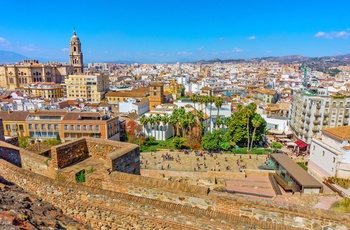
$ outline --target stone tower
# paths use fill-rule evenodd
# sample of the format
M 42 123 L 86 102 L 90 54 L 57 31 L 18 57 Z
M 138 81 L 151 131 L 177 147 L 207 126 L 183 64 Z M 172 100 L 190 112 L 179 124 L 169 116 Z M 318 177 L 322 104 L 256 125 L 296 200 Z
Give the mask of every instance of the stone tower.
M 150 85 L 150 100 L 149 98 L 150 108 L 151 110 L 155 108 L 156 106 L 161 104 L 164 103 L 165 99 L 164 94 L 164 88 L 163 84 L 159 83 L 154 83 Z
M 82 74 L 84 69 L 83 60 L 83 55 L 81 51 L 81 43 L 79 38 L 76 34 L 76 32 L 74 29 L 73 36 L 71 37 L 70 44 L 70 55 L 69 53 L 70 59 L 70 63 L 74 68 L 74 72 L 78 74 Z

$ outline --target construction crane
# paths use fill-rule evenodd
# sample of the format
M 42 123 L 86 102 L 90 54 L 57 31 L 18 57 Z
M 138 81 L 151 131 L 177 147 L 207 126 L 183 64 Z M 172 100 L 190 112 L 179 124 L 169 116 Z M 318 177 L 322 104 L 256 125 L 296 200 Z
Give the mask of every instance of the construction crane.
M 307 78 L 306 80 L 307 76 L 307 65 L 305 64 L 304 63 L 301 67 L 301 68 L 304 72 L 303 85 L 304 89 L 308 88 L 307 87 Z

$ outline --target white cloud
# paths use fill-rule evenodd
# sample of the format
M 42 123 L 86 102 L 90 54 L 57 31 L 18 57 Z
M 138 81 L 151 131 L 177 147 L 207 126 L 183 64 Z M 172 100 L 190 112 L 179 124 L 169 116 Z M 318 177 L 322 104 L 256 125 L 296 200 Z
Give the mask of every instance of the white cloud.
M 243 52 L 243 49 L 237 48 L 233 48 L 232 52 Z
M 183 51 L 181 52 L 177 52 L 178 55 L 187 56 L 192 55 L 192 53 L 190 52 Z
M 200 51 L 203 50 L 204 47 L 199 47 L 200 48 L 196 49 Z
M 69 48 L 62 48 L 61 51 L 64 52 L 68 52 L 69 50 Z
M 105 54 L 106 54 L 109 52 L 107 51 L 102 52 Z
M 273 51 L 267 50 L 266 53 L 271 53 Z
M 220 37 L 219 40 L 222 41 L 226 38 L 223 37 Z
M 347 39 L 350 35 L 350 33 L 345 31 L 341 31 L 327 32 L 319 31 L 321 32 L 316 33 L 314 36 L 317 38 L 324 38 L 328 39 L 339 38 Z
M 0 37 L 0 46 L 5 47 L 10 45 L 11 43 L 9 41 L 2 37 Z
M 256 38 L 256 36 L 252 36 L 248 37 L 248 40 L 255 40 Z
M 215 55 L 219 54 L 219 52 L 212 52 L 213 55 Z
M 33 51 L 37 51 L 40 50 L 33 45 L 34 44 L 28 44 L 30 45 L 22 46 L 18 46 L 19 49 L 23 51 L 29 51 L 29 52 Z

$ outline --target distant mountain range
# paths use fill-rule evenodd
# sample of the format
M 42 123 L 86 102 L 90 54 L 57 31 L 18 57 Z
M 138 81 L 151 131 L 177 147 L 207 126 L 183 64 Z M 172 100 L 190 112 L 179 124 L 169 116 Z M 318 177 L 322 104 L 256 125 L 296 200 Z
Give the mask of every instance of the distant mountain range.
M 324 71 L 328 68 L 333 67 L 344 65 L 350 65 L 350 54 L 345 55 L 328 56 L 320 57 L 305 57 L 301 55 L 294 55 L 275 57 L 266 57 L 246 59 L 228 59 L 222 60 L 217 58 L 210 60 L 201 60 L 195 63 L 207 64 L 220 62 L 221 63 L 230 63 L 228 62 L 237 63 L 248 62 L 255 63 L 259 63 L 263 61 L 274 62 L 278 62 L 284 64 L 302 63 L 315 70 Z
M 274 57 L 265 57 L 246 59 L 224 59 L 224 60 L 217 58 L 210 60 L 190 61 L 192 60 L 184 59 L 178 60 L 178 62 L 185 63 L 195 63 L 208 64 L 220 62 L 221 63 L 226 63 L 230 62 L 237 63 L 248 62 L 255 63 L 259 63 L 263 61 L 274 62 L 278 62 L 284 64 L 300 63 L 304 63 L 310 67 L 316 69 L 323 70 L 330 67 L 335 67 L 341 65 L 346 65 L 350 64 L 350 53 L 345 55 L 328 56 L 320 57 L 305 57 L 301 55 L 294 55 Z M 37 59 L 41 62 L 46 62 L 46 58 L 30 58 L 18 53 L 6 51 L 0 51 L 0 64 L 7 64 L 19 62 L 26 59 Z M 104 62 L 114 63 L 132 64 L 133 63 L 176 63 L 176 61 L 172 62 L 162 62 L 154 60 L 148 59 L 141 59 L 139 60 L 123 60 L 107 61 Z M 85 61 L 86 63 L 93 62 L 103 62 L 105 61 L 96 61 L 86 59 Z
M 29 58 L 21 54 L 13 52 L 5 51 L 0 51 L 0 64 L 9 64 L 19 62 L 26 59 L 30 59 Z

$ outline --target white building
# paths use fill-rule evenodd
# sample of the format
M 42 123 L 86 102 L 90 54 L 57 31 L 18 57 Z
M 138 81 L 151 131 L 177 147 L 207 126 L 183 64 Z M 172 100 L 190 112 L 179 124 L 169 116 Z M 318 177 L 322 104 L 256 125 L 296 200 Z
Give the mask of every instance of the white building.
M 124 114 L 135 112 L 140 116 L 144 114 L 150 110 L 149 102 L 150 101 L 146 99 L 138 100 L 129 98 L 126 102 L 119 102 L 119 112 L 122 113 L 126 113 Z
M 145 126 L 143 131 L 146 135 L 147 136 L 151 136 L 153 137 L 157 140 L 166 140 L 173 136 L 174 130 L 174 126 L 169 123 L 165 123 L 161 122 L 158 124 L 153 124 L 147 123 L 149 124 Z M 146 117 L 155 116 L 158 114 L 163 117 L 166 113 L 169 117 L 171 116 L 173 111 L 177 108 L 177 106 L 173 104 L 163 104 L 159 105 L 153 110 L 145 114 Z
M 311 143 L 310 152 L 310 157 L 308 165 L 310 173 L 314 174 L 320 178 L 331 177 L 346 178 L 350 178 L 350 142 L 349 144 L 350 136 L 350 126 L 340 126 L 338 127 L 330 128 L 326 128 L 322 130 L 322 134 L 321 138 L 313 138 Z

